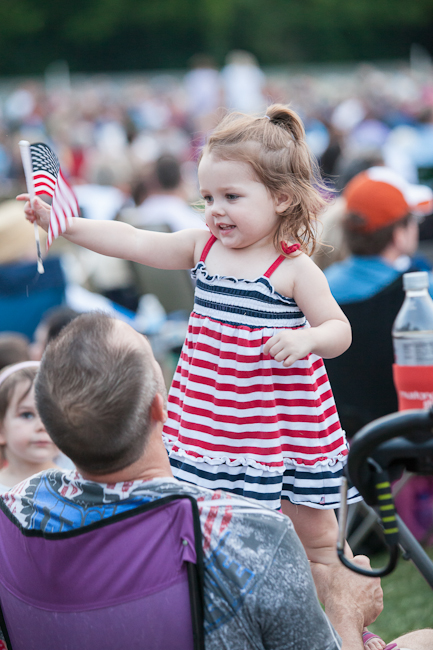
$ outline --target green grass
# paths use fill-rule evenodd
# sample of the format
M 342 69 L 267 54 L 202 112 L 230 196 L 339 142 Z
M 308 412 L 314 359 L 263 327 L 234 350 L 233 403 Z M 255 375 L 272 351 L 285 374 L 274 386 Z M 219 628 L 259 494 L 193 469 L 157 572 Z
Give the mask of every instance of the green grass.
M 381 580 L 384 593 L 384 609 L 375 623 L 369 626 L 369 630 L 381 636 L 387 643 L 401 635 L 416 629 L 427 627 L 433 627 L 433 591 L 428 585 L 413 564 L 400 558 L 397 568 L 393 573 Z M 372 565 L 377 566 L 383 566 L 386 562 L 386 555 L 381 554 L 372 558 Z M 429 548 L 426 553 L 433 559 L 433 548 Z

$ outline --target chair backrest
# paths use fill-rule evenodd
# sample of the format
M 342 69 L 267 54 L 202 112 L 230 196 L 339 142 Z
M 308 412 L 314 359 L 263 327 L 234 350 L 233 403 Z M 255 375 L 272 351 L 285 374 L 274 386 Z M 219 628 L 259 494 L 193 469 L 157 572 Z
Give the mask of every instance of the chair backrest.
M 131 268 L 136 280 L 138 289 L 141 294 L 151 293 L 156 295 L 167 313 L 181 310 L 185 311 L 189 314 L 192 310 L 194 302 L 194 287 L 189 270 L 168 270 L 149 267 L 135 262 L 130 262 Z M 140 229 L 164 232 L 170 232 L 170 229 L 161 225 L 140 227 Z
M 53 533 L 23 529 L 1 502 L 0 519 L 0 599 L 5 637 L 9 650 L 104 650 L 123 648 L 130 650 L 197 650 L 203 648 L 203 625 L 201 591 L 202 582 L 201 573 L 202 551 L 197 506 L 194 500 L 184 496 L 170 496 L 72 531 Z
M 341 305 L 352 327 L 352 345 L 343 355 L 325 362 L 341 422 L 349 438 L 353 436 L 362 426 L 375 419 L 398 410 L 397 396 L 393 382 L 392 367 L 394 359 L 391 330 L 396 316 L 404 300 L 404 294 L 401 275 L 393 283 L 369 299 Z
M 54 257 L 44 260 L 45 274 L 38 274 L 36 262 L 32 263 L 23 262 L 0 266 L 0 331 L 13 331 L 23 333 L 31 339 L 43 315 L 50 308 L 61 305 L 65 299 L 65 290 L 66 282 L 59 258 Z

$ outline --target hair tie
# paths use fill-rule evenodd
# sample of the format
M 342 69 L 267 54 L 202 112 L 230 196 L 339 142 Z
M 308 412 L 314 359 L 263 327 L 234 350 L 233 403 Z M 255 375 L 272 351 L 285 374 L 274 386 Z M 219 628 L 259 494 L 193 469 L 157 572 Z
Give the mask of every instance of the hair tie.
M 9 377 L 13 374 L 19 370 L 26 368 L 35 367 L 39 367 L 40 363 L 39 361 L 25 361 L 13 365 L 8 368 L 3 372 L 0 372 L 0 385 Z
M 271 118 L 267 115 L 265 115 L 264 118 L 267 118 L 270 122 L 271 120 Z

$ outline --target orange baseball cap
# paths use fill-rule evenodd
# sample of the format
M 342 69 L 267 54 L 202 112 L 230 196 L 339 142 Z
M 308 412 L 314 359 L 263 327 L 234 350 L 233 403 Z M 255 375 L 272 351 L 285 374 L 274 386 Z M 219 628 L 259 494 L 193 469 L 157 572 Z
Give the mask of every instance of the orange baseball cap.
M 433 210 L 433 190 L 427 186 L 409 184 L 405 179 L 389 168 L 376 166 L 360 173 L 349 182 L 343 193 L 347 207 L 347 212 L 356 214 L 364 219 L 365 225 L 359 228 L 364 232 L 373 232 L 398 221 L 410 213 L 420 216 L 431 214 Z

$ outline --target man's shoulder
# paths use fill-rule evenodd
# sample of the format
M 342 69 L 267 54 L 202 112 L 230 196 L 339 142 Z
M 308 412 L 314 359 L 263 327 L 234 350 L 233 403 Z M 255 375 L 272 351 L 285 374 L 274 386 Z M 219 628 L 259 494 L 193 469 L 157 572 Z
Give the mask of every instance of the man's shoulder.
M 86 516 L 89 505 L 103 504 L 103 490 L 94 489 L 88 494 L 78 478 L 78 473 L 74 470 L 46 470 L 30 477 L 12 488 L 0 497 L 0 506 L 3 511 L 7 512 L 20 527 L 30 530 L 41 530 L 45 532 L 61 532 L 81 527 L 91 523 Z
M 153 482 L 133 481 L 111 484 L 105 484 L 86 480 L 75 470 L 47 470 L 28 478 L 1 496 L 1 508 L 10 514 L 21 527 L 31 530 L 40 530 L 46 533 L 63 532 L 84 527 L 91 524 L 96 520 L 106 519 L 161 497 L 153 488 L 146 489 L 148 482 L 152 486 Z
M 154 488 L 161 497 L 170 494 L 186 494 L 190 496 L 197 502 L 205 548 L 211 548 L 220 543 L 226 533 L 234 534 L 237 539 L 242 539 L 245 545 L 249 539 L 251 549 L 257 548 L 258 539 L 262 545 L 262 535 L 268 539 L 265 546 L 279 544 L 281 538 L 289 530 L 294 530 L 291 522 L 285 515 L 262 506 L 257 501 L 220 490 L 212 490 L 174 479 L 155 484 Z
M 214 491 L 203 488 L 171 478 L 156 479 L 149 481 L 140 480 L 111 484 L 103 484 L 83 479 L 77 471 L 48 470 L 32 476 L 2 495 L 3 509 L 8 510 L 24 528 L 41 529 L 47 532 L 56 532 L 83 527 L 93 522 L 95 515 L 104 519 L 147 503 L 173 495 L 188 495 L 197 502 L 205 545 L 211 547 L 224 531 L 235 528 L 240 532 L 247 529 L 249 522 L 254 522 L 255 530 L 259 531 L 262 526 L 268 530 L 282 531 L 278 535 L 292 526 L 290 521 L 282 515 L 263 507 L 251 500 L 218 490 Z
M 376 294 L 394 281 L 401 273 L 388 264 L 379 256 L 352 256 L 341 262 L 337 262 L 325 269 L 325 273 L 331 292 L 338 303 L 343 304 L 366 300 Z
M 262 506 L 255 501 L 220 490 L 205 490 L 197 487 L 195 492 L 190 492 L 197 499 L 204 538 L 204 545 L 220 544 L 226 532 L 235 537 L 238 545 L 240 539 L 243 547 L 247 547 L 252 554 L 257 551 L 278 546 L 283 536 L 289 531 L 294 531 L 291 521 L 284 515 Z M 196 487 L 186 484 L 188 491 Z

